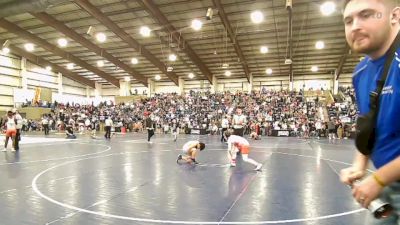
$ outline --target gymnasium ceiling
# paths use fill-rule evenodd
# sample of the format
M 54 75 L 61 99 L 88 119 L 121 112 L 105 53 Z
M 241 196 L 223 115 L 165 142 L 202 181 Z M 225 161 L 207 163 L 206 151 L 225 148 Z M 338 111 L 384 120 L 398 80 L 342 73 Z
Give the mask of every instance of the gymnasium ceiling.
M 156 75 L 160 75 L 162 80 L 178 83 L 178 78 L 204 80 L 212 81 L 213 76 L 219 79 L 227 78 L 225 73 L 228 69 L 231 73 L 230 78 L 249 78 L 250 72 L 255 77 L 279 77 L 283 80 L 289 79 L 290 69 L 295 77 L 303 77 L 315 74 L 322 75 L 333 74 L 335 70 L 345 73 L 351 73 L 359 59 L 358 55 L 349 55 L 344 36 L 344 27 L 340 11 L 340 5 L 336 5 L 336 11 L 329 16 L 323 16 L 319 7 L 326 1 L 308 0 L 293 0 L 292 15 L 292 35 L 289 39 L 290 16 L 284 0 L 90 0 L 45 0 L 26 0 L 25 6 L 18 5 L 20 1 L 6 1 L 0 1 L 0 44 L 7 40 L 12 54 L 23 56 L 44 67 L 52 64 L 52 70 L 65 73 L 74 79 L 93 86 L 93 81 L 118 86 L 120 80 L 130 76 L 131 83 L 140 83 L 146 85 L 148 78 L 154 79 Z M 250 14 L 257 9 L 265 16 L 260 24 L 253 23 Z M 203 22 L 202 28 L 197 31 L 191 28 L 191 23 L 194 18 Z M 138 32 L 142 26 L 148 26 L 151 30 L 150 37 L 144 37 Z M 98 32 L 104 32 L 107 41 L 101 43 L 94 38 Z M 67 47 L 58 47 L 58 38 L 68 39 Z M 33 52 L 27 52 L 23 45 L 29 42 L 35 45 Z M 319 39 L 325 43 L 325 48 L 319 50 L 314 46 Z M 213 10 L 212 20 L 205 19 L 208 8 Z M 267 46 L 269 51 L 263 55 L 260 51 L 261 46 Z M 169 61 L 169 54 L 175 54 L 177 58 L 175 62 Z M 318 72 L 311 72 L 310 66 L 318 66 Z M 292 66 L 285 64 L 287 58 L 292 58 Z M 67 63 L 74 63 L 74 69 L 67 69 Z M 131 62 L 133 56 L 138 59 L 137 65 Z M 96 62 L 102 60 L 105 66 L 99 67 Z M 272 74 L 266 74 L 266 68 L 272 68 Z M 222 64 L 229 64 L 229 68 L 222 68 Z M 172 73 L 167 71 L 167 67 L 173 67 Z M 37 2 L 45 2 L 50 5 L 41 5 Z M 194 78 L 189 78 L 188 73 L 193 73 Z

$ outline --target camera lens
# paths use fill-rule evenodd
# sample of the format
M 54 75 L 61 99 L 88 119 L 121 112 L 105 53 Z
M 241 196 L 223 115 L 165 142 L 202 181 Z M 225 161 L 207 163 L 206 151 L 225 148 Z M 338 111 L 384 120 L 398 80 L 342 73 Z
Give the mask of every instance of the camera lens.
M 375 199 L 377 200 L 372 201 L 369 206 L 368 209 L 372 214 L 373 212 L 374 217 L 378 219 L 382 218 L 386 218 L 391 215 L 392 211 L 393 213 L 393 208 L 389 203 L 385 202 L 380 199 Z

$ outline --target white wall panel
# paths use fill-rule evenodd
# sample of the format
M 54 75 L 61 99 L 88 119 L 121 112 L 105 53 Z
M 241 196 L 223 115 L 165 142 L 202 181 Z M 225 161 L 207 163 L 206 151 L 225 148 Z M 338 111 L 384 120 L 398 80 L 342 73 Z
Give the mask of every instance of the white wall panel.
M 163 82 L 165 81 L 157 82 L 156 80 L 155 85 L 155 93 L 174 93 L 172 92 L 178 93 L 179 91 L 179 87 L 177 86 L 172 82 Z
M 58 90 L 58 84 L 56 83 L 49 83 L 45 81 L 37 80 L 28 79 L 28 87 L 34 87 L 47 88 L 54 89 L 54 91 Z
M 8 56 L 0 55 L 0 68 L 8 67 L 9 68 L 13 68 L 18 70 L 20 69 L 21 61 L 19 58 L 12 56 Z
M 67 94 L 66 95 L 70 94 L 75 96 L 79 96 L 86 97 L 86 89 L 84 88 L 80 88 L 69 86 L 63 86 L 63 94 Z
M 0 74 L 0 89 L 3 85 L 8 86 L 18 87 L 20 84 L 20 79 L 18 77 L 2 74 Z
M 103 88 L 102 91 L 102 96 L 119 96 L 119 89 L 117 88 Z

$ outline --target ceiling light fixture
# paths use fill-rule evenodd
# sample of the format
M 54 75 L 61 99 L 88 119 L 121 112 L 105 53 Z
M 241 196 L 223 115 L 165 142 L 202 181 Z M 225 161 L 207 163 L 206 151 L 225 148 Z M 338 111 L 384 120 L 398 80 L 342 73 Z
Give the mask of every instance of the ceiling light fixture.
M 264 18 L 263 13 L 259 11 L 255 11 L 253 12 L 252 12 L 250 16 L 253 23 L 258 24 L 262 22 Z
M 211 20 L 213 16 L 213 9 L 212 8 L 208 8 L 206 14 L 206 18 L 207 20 Z
M 98 42 L 102 43 L 106 41 L 107 38 L 105 34 L 101 32 L 100 32 L 96 34 L 96 38 Z
M 267 68 L 266 70 L 266 74 L 271 75 L 273 71 L 272 70 L 271 68 Z
M 316 49 L 320 49 L 319 50 L 324 48 L 325 46 L 324 42 L 322 41 L 317 41 L 315 45 Z
M 91 36 L 95 35 L 94 34 L 94 28 L 91 26 L 90 25 L 86 33 L 87 34 Z
M 336 10 L 336 6 L 334 2 L 330 1 L 324 3 L 320 6 L 320 10 L 321 12 L 324 16 L 328 16 L 330 15 Z
M 260 51 L 263 55 L 264 54 L 268 53 L 269 50 L 267 46 L 262 46 L 260 47 Z
M 104 65 L 104 61 L 102 60 L 98 60 L 97 63 L 98 68 L 99 67 L 103 67 Z
M 196 19 L 195 19 L 193 20 L 192 21 L 191 25 L 192 29 L 193 29 L 197 31 L 201 29 L 202 27 L 202 22 L 200 20 Z
M 175 54 L 170 54 L 169 57 L 169 61 L 176 61 L 177 57 Z
M 231 75 L 231 71 L 225 71 L 225 76 L 230 77 Z
M 194 78 L 194 74 L 193 73 L 189 73 L 188 76 L 191 80 L 192 79 Z
M 155 80 L 160 80 L 161 78 L 161 76 L 160 75 L 156 75 L 155 78 Z
M 312 72 L 317 72 L 318 71 L 318 67 L 316 66 L 312 66 L 311 69 Z
M 68 40 L 64 38 L 60 38 L 60 40 L 59 38 L 57 42 L 60 48 L 61 46 L 63 48 L 67 46 L 68 42 Z
M 2 54 L 9 54 L 10 53 L 10 49 L 7 47 L 3 47 L 1 51 L 4 53 Z
M 151 32 L 150 28 L 146 26 L 142 26 L 140 29 L 140 34 L 145 37 L 149 37 Z
M 24 47 L 26 50 L 26 51 L 30 52 L 34 51 L 34 45 L 31 43 L 26 43 L 24 46 Z
M 131 63 L 135 65 L 138 64 L 138 59 L 134 57 L 134 58 L 131 59 Z

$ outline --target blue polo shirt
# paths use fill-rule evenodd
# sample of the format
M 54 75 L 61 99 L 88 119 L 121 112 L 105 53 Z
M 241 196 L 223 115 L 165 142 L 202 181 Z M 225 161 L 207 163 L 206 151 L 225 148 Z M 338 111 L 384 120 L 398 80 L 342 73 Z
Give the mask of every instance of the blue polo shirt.
M 376 168 L 379 168 L 400 156 L 400 70 L 399 66 L 400 60 L 400 48 L 398 48 L 395 56 L 389 70 L 388 76 L 380 97 L 379 102 L 380 105 L 377 120 L 376 141 L 371 158 Z M 370 109 L 369 102 L 369 93 L 376 90 L 377 82 L 382 72 L 387 56 L 385 55 L 375 60 L 373 60 L 367 56 L 363 61 L 358 64 L 354 71 L 353 78 L 353 85 L 355 89 L 356 99 L 360 115 L 364 115 L 368 113 Z

